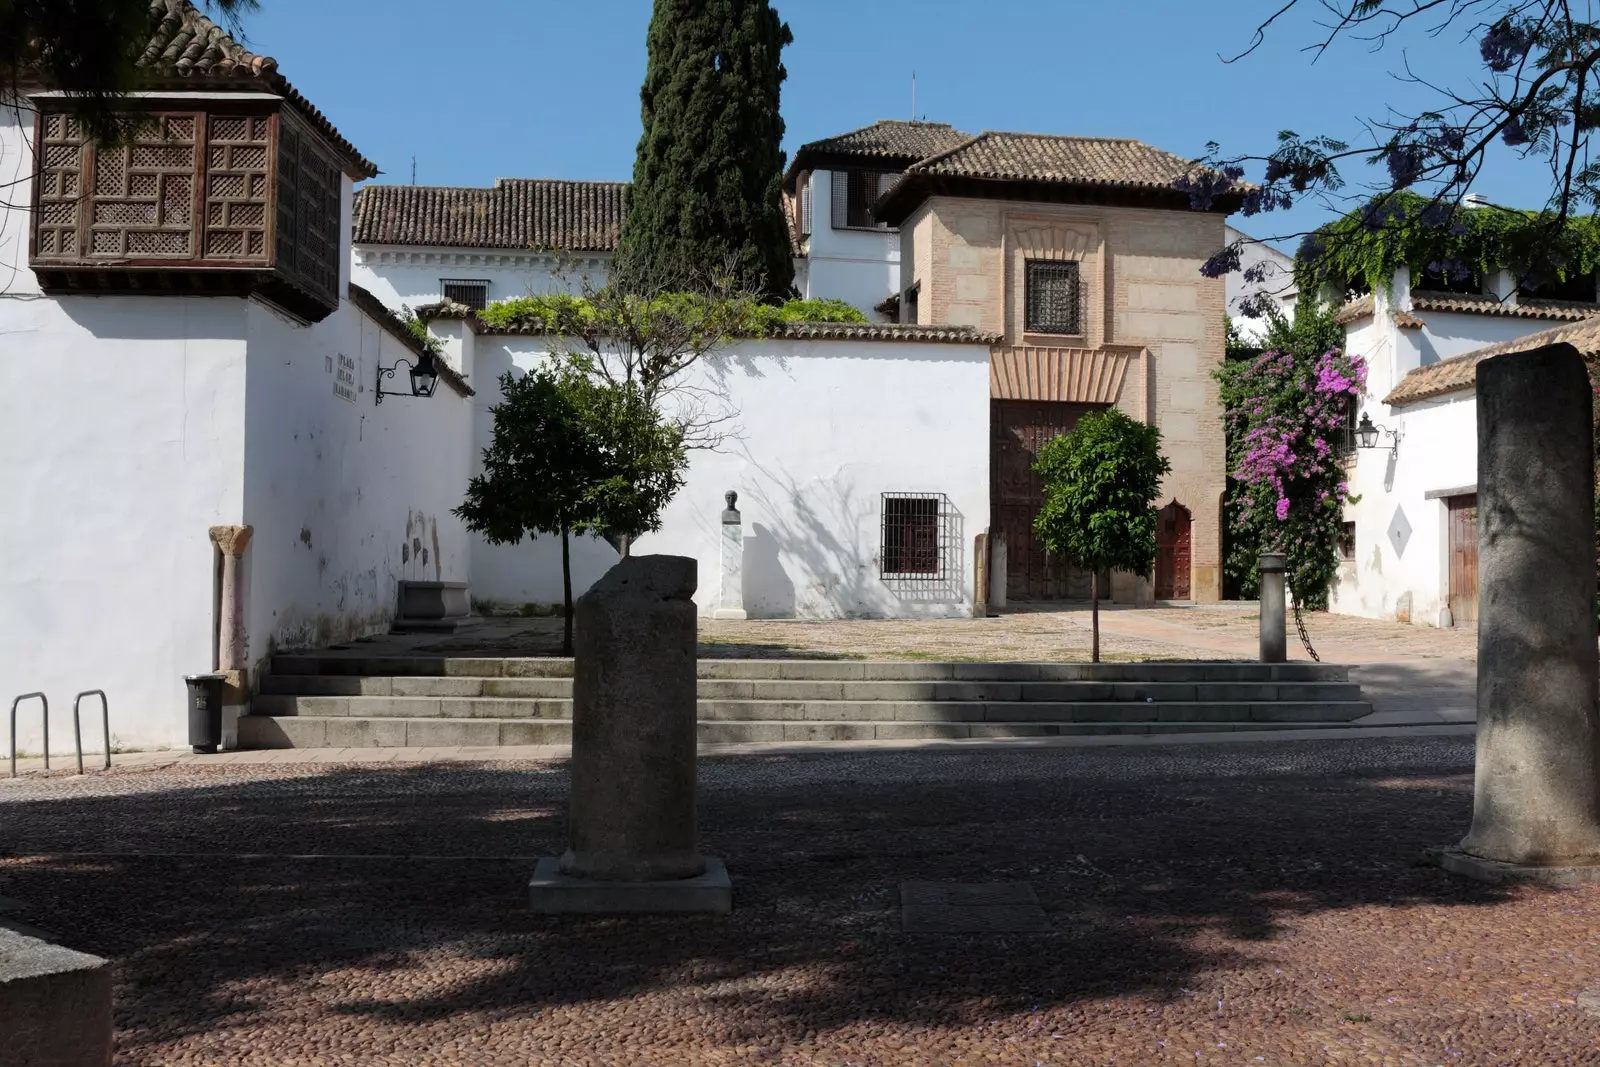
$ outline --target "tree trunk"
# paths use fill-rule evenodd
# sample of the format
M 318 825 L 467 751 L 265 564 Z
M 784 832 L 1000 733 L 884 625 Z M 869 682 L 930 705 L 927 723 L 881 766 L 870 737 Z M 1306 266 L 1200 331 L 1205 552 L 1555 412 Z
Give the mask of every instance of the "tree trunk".
M 1100 659 L 1099 615 L 1098 610 L 1099 599 L 1098 582 L 1098 572 L 1092 569 L 1091 574 L 1092 630 L 1092 662 L 1099 663 Z
M 573 636 L 573 623 L 574 613 L 570 564 L 569 531 L 564 526 L 561 531 L 562 543 L 562 566 L 564 597 L 564 628 L 562 648 L 562 655 L 571 657 L 574 653 Z

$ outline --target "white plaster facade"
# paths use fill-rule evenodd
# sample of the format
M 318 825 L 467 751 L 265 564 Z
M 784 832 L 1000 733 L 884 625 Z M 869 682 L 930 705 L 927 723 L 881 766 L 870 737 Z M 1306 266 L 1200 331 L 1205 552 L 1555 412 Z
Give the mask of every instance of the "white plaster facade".
M 1356 450 L 1348 478 L 1356 500 L 1346 507 L 1345 518 L 1355 526 L 1355 556 L 1342 564 L 1330 603 L 1332 611 L 1372 618 L 1396 619 L 1426 626 L 1448 626 L 1456 622 L 1450 612 L 1449 498 L 1476 493 L 1477 436 L 1475 394 L 1470 385 L 1440 395 L 1392 404 L 1384 402 L 1407 378 L 1437 364 L 1489 346 L 1549 329 L 1553 321 L 1524 315 L 1467 313 L 1419 308 L 1408 271 L 1403 268 L 1373 297 L 1371 312 L 1346 323 L 1347 350 L 1366 358 L 1369 377 L 1360 410 L 1383 430 L 1399 432 L 1398 448 L 1387 434 L 1380 435 L 1378 448 Z M 1489 284 L 1501 286 L 1506 304 L 1516 306 L 1515 289 L 1496 276 Z
M 855 306 L 873 321 L 886 321 L 886 316 L 874 308 L 901 290 L 901 257 L 900 230 L 893 228 L 835 228 L 826 195 L 822 196 L 823 210 L 802 209 L 802 269 L 797 270 L 796 287 L 803 298 L 838 299 Z M 811 172 L 809 189 L 826 191 L 831 188 L 833 171 L 821 169 Z
M 395 310 L 405 306 L 414 308 L 442 300 L 444 280 L 482 281 L 487 283 L 488 302 L 561 292 L 579 294 L 586 286 L 603 287 L 609 275 L 610 253 L 594 253 L 560 256 L 550 253 L 509 249 L 432 248 L 359 244 L 354 247 L 352 279 Z
M 235 296 L 47 295 L 28 266 L 27 213 L 9 210 L 0 228 L 0 452 L 9 458 L 0 469 L 0 552 L 12 562 L 0 578 L 0 700 L 37 689 L 50 697 L 51 749 L 70 752 L 72 697 L 95 687 L 109 694 L 114 741 L 130 748 L 182 744 L 186 730 L 183 675 L 208 672 L 215 666 L 219 559 L 207 531 L 215 525 L 251 525 L 255 533 L 243 560 L 248 663 L 258 665 L 277 648 L 347 639 L 388 628 L 400 579 L 466 580 L 470 545 L 450 514 L 468 474 L 473 408 L 442 381 L 433 398 L 373 402 L 377 367 L 416 357 L 396 334 L 347 300 L 319 324 L 309 325 L 253 298 Z M 32 115 L 0 108 L 0 172 L 8 175 L 10 200 L 28 203 Z M 21 718 L 19 750 L 38 752 L 43 742 L 35 709 Z M 353 363 L 354 400 L 334 395 L 340 355 Z M 343 231 L 350 229 L 350 180 L 343 180 Z M 99 747 L 98 728 L 86 723 L 86 746 Z
M 974 581 L 971 539 L 987 525 L 989 484 L 988 415 L 988 343 L 788 339 L 738 342 L 692 370 L 694 385 L 713 391 L 737 417 L 738 435 L 716 451 L 694 451 L 683 488 L 662 515 L 662 531 L 639 538 L 632 551 L 689 555 L 700 561 L 700 612 L 709 616 L 716 606 L 724 492 L 736 490 L 744 525 L 743 603 L 751 618 L 970 616 Z M 879 577 L 885 493 L 944 493 L 949 516 L 944 579 L 910 582 Z M 473 544 L 471 578 L 474 599 L 508 605 L 559 603 L 562 598 L 559 539 L 544 536 L 513 547 Z M 478 389 L 475 456 L 489 441 L 500 373 L 524 373 L 545 361 L 551 346 L 544 337 L 474 332 L 457 321 L 435 323 L 453 353 L 466 351 Z M 617 561 L 609 543 L 592 538 L 572 539 L 573 591 L 580 593 Z
M 1291 315 L 1297 293 L 1293 278 L 1293 257 L 1228 225 L 1225 229 L 1225 239 L 1230 244 L 1238 242 L 1240 251 L 1240 268 L 1226 275 L 1227 313 L 1244 338 L 1251 341 L 1259 341 L 1265 338 L 1266 320 L 1260 316 L 1252 317 L 1242 313 L 1242 303 L 1246 298 L 1259 293 L 1266 293 L 1286 315 Z M 1246 280 L 1244 273 L 1258 267 L 1263 275 L 1259 281 Z

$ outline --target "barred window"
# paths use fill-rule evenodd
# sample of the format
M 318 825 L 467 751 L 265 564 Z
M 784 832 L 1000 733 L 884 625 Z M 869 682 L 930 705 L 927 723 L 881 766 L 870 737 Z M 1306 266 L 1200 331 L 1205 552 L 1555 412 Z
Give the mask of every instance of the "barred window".
M 943 493 L 884 493 L 882 500 L 882 528 L 881 577 L 886 579 L 905 578 L 935 579 L 944 577 L 950 552 L 949 538 L 950 512 Z
M 832 171 L 832 228 L 837 229 L 880 229 L 886 226 L 874 218 L 871 208 L 881 194 L 889 188 L 900 176 L 898 172 L 852 169 Z
M 441 283 L 443 300 L 466 306 L 476 311 L 482 311 L 487 307 L 489 283 L 487 280 L 461 280 L 443 279 Z
M 1025 264 L 1025 330 L 1043 333 L 1082 334 L 1080 307 L 1080 284 L 1079 263 L 1071 261 L 1027 260 Z
M 1343 399 L 1343 411 L 1340 423 L 1330 430 L 1328 440 L 1335 458 L 1342 460 L 1355 455 L 1357 443 L 1355 434 L 1359 412 L 1359 398 L 1353 394 L 1346 394 Z
M 1338 540 L 1338 548 L 1341 561 L 1354 561 L 1356 557 L 1356 524 L 1352 522 L 1343 522 Z

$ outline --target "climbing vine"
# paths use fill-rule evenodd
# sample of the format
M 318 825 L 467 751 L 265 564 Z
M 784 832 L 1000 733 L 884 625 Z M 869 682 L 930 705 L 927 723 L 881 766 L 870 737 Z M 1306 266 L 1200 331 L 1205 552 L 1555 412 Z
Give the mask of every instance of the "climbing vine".
M 1243 596 L 1257 590 L 1256 555 L 1274 549 L 1287 554 L 1289 590 L 1299 605 L 1318 610 L 1327 608 L 1330 586 L 1337 575 L 1344 505 L 1352 499 L 1338 451 L 1345 426 L 1366 383 L 1366 361 L 1327 342 L 1341 336 L 1328 308 L 1303 299 L 1293 322 L 1273 313 L 1265 351 L 1229 361 L 1215 373 L 1223 406 L 1231 477 L 1226 510 L 1230 536 L 1227 565 Z
M 829 323 L 867 323 L 867 318 L 859 309 L 839 299 L 792 299 L 775 306 L 748 298 L 721 299 L 694 293 L 665 293 L 641 302 L 640 316 L 655 312 L 669 315 L 676 320 L 699 319 L 734 334 L 760 337 L 787 323 L 806 322 Z M 478 315 L 483 322 L 496 328 L 531 327 L 549 332 L 577 334 L 596 327 L 616 301 L 603 297 L 595 301 L 583 296 L 558 293 L 519 297 L 491 304 Z
M 1522 285 L 1529 288 L 1591 275 L 1600 269 L 1600 223 L 1592 216 L 1561 218 L 1550 212 L 1533 212 L 1490 205 L 1475 207 L 1438 202 L 1408 191 L 1383 194 L 1304 237 L 1296 256 L 1295 277 L 1300 293 L 1316 291 L 1327 285 L 1342 293 L 1351 287 L 1379 289 L 1399 266 L 1409 267 L 1415 280 L 1427 273 L 1457 281 L 1503 269 L 1510 270 Z

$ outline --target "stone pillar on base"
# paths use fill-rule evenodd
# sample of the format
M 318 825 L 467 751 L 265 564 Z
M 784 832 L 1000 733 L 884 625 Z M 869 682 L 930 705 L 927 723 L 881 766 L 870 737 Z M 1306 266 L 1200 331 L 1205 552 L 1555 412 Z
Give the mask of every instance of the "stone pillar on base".
M 1286 661 L 1287 655 L 1285 574 L 1286 570 L 1286 556 L 1281 553 L 1262 553 L 1259 558 L 1260 586 L 1259 649 L 1261 663 L 1281 663 Z
M 1592 395 L 1585 363 L 1572 345 L 1560 344 L 1480 362 L 1477 367 L 1479 538 L 1478 693 L 1474 813 L 1471 829 L 1457 849 L 1441 850 L 1442 866 L 1481 880 L 1600 881 L 1600 716 L 1596 708 L 1600 662 L 1597 656 Z
M 699 853 L 696 810 L 697 658 L 696 560 L 684 557 L 650 555 L 625 558 L 576 601 L 569 847 L 563 857 L 540 860 L 529 888 L 534 909 L 545 913 L 730 912 L 732 888 L 722 862 Z
M 217 671 L 224 675 L 221 749 L 227 750 L 237 749 L 237 719 L 249 711 L 250 691 L 247 669 L 247 635 L 245 616 L 242 558 L 252 538 L 253 527 L 246 525 L 223 525 L 209 527 L 209 536 L 221 554 L 223 563 L 219 606 Z
M 743 620 L 747 617 L 743 602 L 742 563 L 743 547 L 742 516 L 736 507 L 737 491 L 729 490 L 725 495 L 726 509 L 721 513 L 720 582 L 717 603 L 712 614 L 715 620 Z
M 1002 609 L 1008 607 L 1007 588 L 1008 547 L 1004 531 L 991 530 L 989 540 L 988 597 L 988 605 L 990 609 Z

